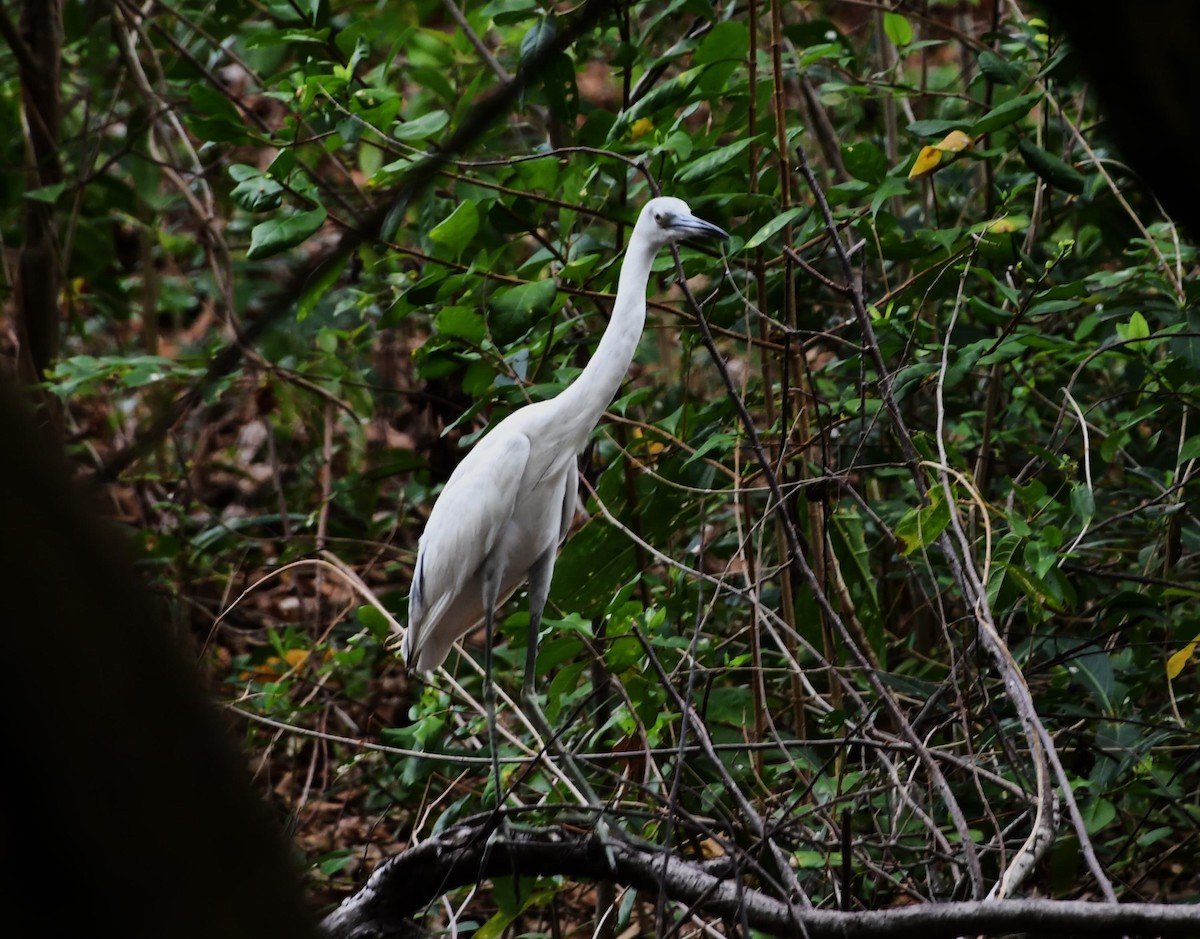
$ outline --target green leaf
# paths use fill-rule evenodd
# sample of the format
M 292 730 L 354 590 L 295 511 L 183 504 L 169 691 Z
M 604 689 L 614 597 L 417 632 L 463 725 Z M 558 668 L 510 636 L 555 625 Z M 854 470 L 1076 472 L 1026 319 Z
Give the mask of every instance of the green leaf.
M 435 325 L 439 335 L 451 336 L 464 339 L 473 344 L 479 345 L 486 338 L 487 330 L 483 316 L 474 308 L 462 306 L 448 306 L 442 308 L 435 317 Z
M 672 111 L 687 98 L 702 69 L 690 69 L 669 80 L 662 82 L 626 111 L 622 112 L 609 130 L 607 137 L 608 142 L 619 140 L 626 135 L 634 123 L 644 116 L 649 116 L 659 111 Z
M 716 433 L 708 436 L 700 446 L 685 460 L 683 465 L 686 466 L 698 460 L 702 459 L 709 453 L 715 450 L 724 453 L 732 449 L 740 439 L 740 434 L 734 433 Z M 716 458 L 720 459 L 720 452 Z
M 305 320 L 325 293 L 336 283 L 348 260 L 348 255 L 342 254 L 329 258 L 310 274 L 304 285 L 303 291 L 297 304 L 297 321 Z
M 1095 835 L 1112 822 L 1116 816 L 1116 810 L 1112 803 L 1105 799 L 1098 798 L 1087 803 L 1081 807 L 1081 814 L 1085 829 L 1089 835 Z
M 247 254 L 248 258 L 256 260 L 266 258 L 287 250 L 299 244 L 319 230 L 328 215 L 323 207 L 312 210 L 267 220 L 255 226 L 251 233 L 251 241 Z
M 644 653 L 636 637 L 632 633 L 628 622 L 624 622 L 617 628 L 610 628 L 608 640 L 605 649 L 605 657 L 606 663 L 614 675 L 622 674 L 642 661 Z
M 447 217 L 429 232 L 430 239 L 439 244 L 445 246 L 454 256 L 458 257 L 479 229 L 479 213 L 473 200 L 465 199 Z
M 492 296 L 490 302 L 493 309 L 506 314 L 519 314 L 527 318 L 550 311 L 557 292 L 557 286 L 554 278 L 545 278 L 501 290 Z
M 1179 458 L 1179 462 L 1187 462 L 1195 459 L 1200 458 L 1200 436 L 1194 436 L 1185 441 L 1180 449 Z
M 552 308 L 557 292 L 556 282 L 552 277 L 500 290 L 488 301 L 493 314 L 490 320 L 497 343 L 504 345 L 515 340 L 528 330 L 529 326 Z
M 544 47 L 553 41 L 558 32 L 553 16 L 539 16 L 522 37 L 519 48 L 519 58 L 523 61 L 535 55 Z
M 731 79 L 746 59 L 749 49 L 749 30 L 746 23 L 732 20 L 719 23 L 712 28 L 692 57 L 692 65 L 705 67 L 698 84 L 706 95 L 719 96 L 729 85 Z
M 586 662 L 579 661 L 563 667 L 551 680 L 547 693 L 547 704 L 546 709 L 548 718 L 552 723 L 559 717 L 563 706 L 568 700 L 568 696 L 579 687 L 584 670 L 587 666 Z
M 949 524 L 951 509 L 940 488 L 930 489 L 930 504 L 911 510 L 905 514 L 897 524 L 894 531 L 901 544 L 901 551 L 906 556 L 933 543 Z
M 1061 612 L 1063 608 L 1062 599 L 1047 584 L 1043 579 L 1038 577 L 1019 564 L 1015 563 L 1005 565 L 1006 574 L 1013 579 L 1031 602 L 1039 606 L 1047 607 L 1057 612 Z
M 65 181 L 29 190 L 24 193 L 24 198 L 31 200 L 50 204 L 54 204 L 67 186 Z
M 1115 704 L 1113 700 L 1117 685 L 1111 660 L 1107 652 L 1099 646 L 1090 644 L 1082 649 L 1074 649 L 1067 663 L 1067 668 L 1071 675 L 1092 694 L 1100 708 L 1106 713 L 1113 713 Z M 1067 643 L 1060 641 L 1055 645 L 1060 649 L 1066 647 Z
M 1004 85 L 1014 85 L 1020 83 L 1024 75 L 1021 69 L 1006 60 L 994 52 L 986 50 L 979 54 L 978 63 L 981 71 L 988 79 L 997 84 Z
M 965 119 L 929 119 L 914 122 L 906 126 L 906 130 L 915 136 L 922 137 L 941 137 L 953 130 L 966 128 L 970 123 Z
M 317 332 L 316 342 L 317 348 L 323 353 L 327 355 L 333 355 L 337 353 L 340 334 L 339 331 L 327 328 L 322 328 Z
M 1129 339 L 1141 339 L 1150 337 L 1150 331 L 1147 320 L 1141 312 L 1134 312 L 1131 317 L 1126 328 L 1124 338 Z
M 1144 348 L 1147 343 L 1143 340 L 1148 340 L 1151 334 L 1148 322 L 1143 314 L 1139 311 L 1135 311 L 1131 316 L 1128 322 L 1115 324 L 1115 330 L 1119 339 L 1126 343 L 1128 348 L 1133 349 Z
M 356 861 L 355 852 L 350 849 L 340 849 L 324 856 L 318 861 L 318 868 L 323 875 L 330 877 L 343 871 Z
M 200 81 L 189 84 L 188 93 L 195 110 L 187 114 L 185 119 L 193 131 L 203 140 L 216 141 L 227 141 L 240 140 L 245 137 L 246 129 L 239 111 L 229 99 L 207 82 Z
M 546 62 L 540 73 L 541 86 L 552 115 L 561 122 L 574 121 L 579 111 L 579 100 L 574 61 L 565 53 L 560 53 Z
M 883 16 L 883 25 L 885 34 L 897 47 L 902 47 L 911 43 L 913 39 L 913 30 L 909 20 L 900 14 L 892 12 L 885 12 Z
M 295 166 L 296 158 L 295 151 L 291 149 L 281 149 L 267 168 L 266 174 L 277 180 L 286 180 L 291 173 Z M 254 169 L 252 166 L 247 168 Z
M 729 20 L 715 25 L 704 38 L 693 57 L 693 62 L 698 65 L 709 64 L 726 60 L 743 60 L 749 51 L 749 29 L 744 22 Z
M 744 245 L 743 250 L 754 250 L 763 244 L 797 218 L 809 211 L 807 207 L 799 206 L 787 210 L 774 217 L 757 231 Z
M 1161 826 L 1144 833 L 1137 838 L 1137 843 L 1139 847 L 1146 848 L 1169 836 L 1173 835 L 1175 831 L 1174 827 L 1168 826 Z
M 1029 113 L 1043 98 L 1042 93 L 1032 93 L 1008 100 L 994 108 L 974 123 L 969 132 L 972 137 L 977 137 L 994 132 L 1019 120 Z
M 391 625 L 387 618 L 377 609 L 370 604 L 364 604 L 358 607 L 356 614 L 359 621 L 371 634 L 377 640 L 387 640 L 391 634 Z
M 391 132 L 393 139 L 400 141 L 424 140 L 433 136 L 446 127 L 450 119 L 449 114 L 443 110 L 435 110 L 394 126 Z
M 842 158 L 847 171 L 856 178 L 872 183 L 879 183 L 885 176 L 888 169 L 887 157 L 881 149 L 867 139 L 842 145 Z
M 1091 489 L 1085 485 L 1077 484 L 1072 488 L 1071 497 L 1071 505 L 1076 518 L 1087 521 L 1093 518 L 1095 513 L 1095 507 L 1094 496 Z
M 324 48 L 327 44 L 330 32 L 326 29 L 298 29 L 271 30 L 256 33 L 246 38 L 245 42 L 247 47 L 253 49 L 277 46 L 291 46 L 310 45 Z
M 720 170 L 730 163 L 749 147 L 753 139 L 745 138 L 719 148 L 695 160 L 681 170 L 676 176 L 675 182 L 685 184 L 698 180 L 706 181 L 717 175 Z
M 231 191 L 231 197 L 242 208 L 251 212 L 270 211 L 280 206 L 285 187 L 270 177 L 259 172 L 256 168 L 240 164 L 235 164 L 229 168 L 230 176 L 239 181 L 237 186 Z
M 1054 155 L 1025 139 L 1018 141 L 1018 148 L 1025 162 L 1036 175 L 1058 189 L 1077 195 L 1082 193 L 1086 182 L 1084 176 L 1072 166 Z

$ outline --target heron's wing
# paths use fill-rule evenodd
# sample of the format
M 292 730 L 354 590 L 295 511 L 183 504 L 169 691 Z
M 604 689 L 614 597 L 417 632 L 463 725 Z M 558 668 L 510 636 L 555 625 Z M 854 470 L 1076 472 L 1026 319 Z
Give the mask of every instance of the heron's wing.
M 463 591 L 478 582 L 475 575 L 498 541 L 515 508 L 530 451 L 530 439 L 522 432 L 503 433 L 503 426 L 472 450 L 456 469 L 435 504 L 420 540 L 409 605 L 409 622 L 403 645 L 404 660 L 412 665 L 420 656 L 421 647 L 433 643 L 446 649 L 475 623 L 443 620 Z
M 560 544 L 565 540 L 575 516 L 578 500 L 578 486 L 579 474 L 577 465 L 573 463 L 567 468 L 564 488 L 561 520 L 558 539 Z

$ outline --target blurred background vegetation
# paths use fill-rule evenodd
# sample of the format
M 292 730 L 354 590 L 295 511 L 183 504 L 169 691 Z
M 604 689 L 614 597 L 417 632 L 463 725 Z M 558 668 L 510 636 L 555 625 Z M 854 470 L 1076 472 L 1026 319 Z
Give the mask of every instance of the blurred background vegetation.
M 405 674 L 392 649 L 424 517 L 466 447 L 517 405 L 557 394 L 582 367 L 603 328 L 630 223 L 649 195 L 674 194 L 734 235 L 723 256 L 685 245 L 679 258 L 712 340 L 677 287 L 675 260 L 660 256 L 647 330 L 627 382 L 581 461 L 583 504 L 557 567 L 537 679 L 550 717 L 625 830 L 690 853 L 758 855 L 749 805 L 815 905 L 851 909 L 987 893 L 1040 825 L 1056 831 L 1009 889 L 1063 897 L 1097 895 L 1103 877 L 1122 898 L 1196 900 L 1200 765 L 1195 708 L 1199 527 L 1195 511 L 1200 343 L 1195 247 L 1124 163 L 1054 18 L 1029 3 L 671 2 L 561 8 L 527 0 L 480 3 L 313 0 L 61 1 L 62 36 L 46 26 L 59 4 L 4 2 L 0 220 L 5 249 L 0 349 L 85 477 L 94 478 L 176 631 L 189 640 L 243 737 L 261 789 L 289 825 L 319 901 L 349 893 L 377 860 L 490 805 L 476 636 L 429 682 Z M 523 822 L 581 819 L 513 707 L 504 707 L 508 777 Z M 577 886 L 549 881 L 536 893 L 498 889 L 457 921 L 537 930 L 587 899 Z M 1025 682 L 1079 809 L 1044 802 L 1048 773 L 1011 677 Z M 527 617 L 515 601 L 502 624 L 501 685 L 517 690 Z M 706 759 L 679 703 L 694 707 L 720 758 Z M 633 891 L 619 897 L 620 930 L 645 913 Z M 514 75 L 526 83 L 510 107 L 488 106 Z M 848 279 L 831 230 L 850 254 Z

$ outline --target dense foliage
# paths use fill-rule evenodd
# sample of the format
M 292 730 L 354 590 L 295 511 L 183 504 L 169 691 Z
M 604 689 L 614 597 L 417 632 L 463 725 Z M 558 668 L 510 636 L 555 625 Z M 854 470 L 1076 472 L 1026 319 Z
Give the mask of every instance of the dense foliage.
M 360 881 L 367 861 L 491 806 L 477 636 L 428 682 L 404 674 L 393 647 L 424 517 L 463 450 L 517 405 L 557 394 L 578 372 L 603 329 L 631 219 L 655 191 L 677 196 L 734 235 L 721 257 L 703 245 L 660 256 L 649 325 L 627 383 L 581 461 L 583 507 L 557 564 L 537 678 L 548 715 L 620 830 L 691 853 L 743 856 L 772 891 L 798 885 L 818 906 L 853 908 L 986 894 L 1008 872 L 1005 891 L 1088 896 L 1195 899 L 1200 770 L 1195 720 L 1199 526 L 1193 509 L 1200 430 L 1191 414 L 1200 383 L 1195 250 L 1122 164 L 1054 26 L 1013 5 L 710 4 L 696 0 L 611 6 L 563 52 L 546 53 L 579 14 L 520 0 L 467 5 L 367 0 L 172 0 L 151 5 L 65 2 L 60 184 L 30 189 L 16 171 L 2 175 L 4 243 L 20 244 L 23 206 L 54 207 L 67 321 L 48 379 L 72 453 L 84 469 L 124 468 L 108 492 L 146 573 L 243 725 L 261 781 L 293 821 L 316 887 L 337 895 Z M 507 696 L 500 717 L 516 821 L 593 820 Z M 487 935 L 575 887 L 543 880 L 535 891 L 502 885 L 472 916 L 493 915 Z M 498 649 L 501 689 L 519 689 L 527 619 L 519 597 L 506 607 Z M 516 76 L 530 79 L 511 107 L 484 123 L 490 94 Z M 6 71 L 0 99 L 7 126 L 20 127 L 20 81 Z M 22 166 L 26 143 L 17 131 L 0 140 L 6 167 Z M 146 432 L 183 395 L 189 407 L 166 435 Z M 641 912 L 632 892 L 618 903 L 618 927 Z

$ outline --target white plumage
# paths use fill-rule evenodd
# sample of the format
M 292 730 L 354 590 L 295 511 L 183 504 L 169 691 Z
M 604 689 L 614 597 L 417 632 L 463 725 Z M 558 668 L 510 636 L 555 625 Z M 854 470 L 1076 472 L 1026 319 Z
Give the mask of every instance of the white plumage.
M 530 583 L 530 645 L 525 680 L 528 688 L 538 629 L 559 544 L 567 534 L 574 510 L 578 484 L 576 458 L 618 389 L 634 355 L 645 320 L 646 290 L 653 258 L 662 246 L 689 236 L 728 238 L 723 230 L 694 216 L 682 200 L 662 196 L 646 203 L 633 230 L 620 273 L 613 314 L 594 356 L 576 380 L 556 398 L 527 405 L 512 413 L 471 450 L 451 476 L 433 508 L 421 538 L 409 602 L 409 622 L 402 647 L 407 666 L 422 671 L 435 670 L 446 658 L 452 644 L 483 621 L 491 629 L 494 612 L 527 578 Z

